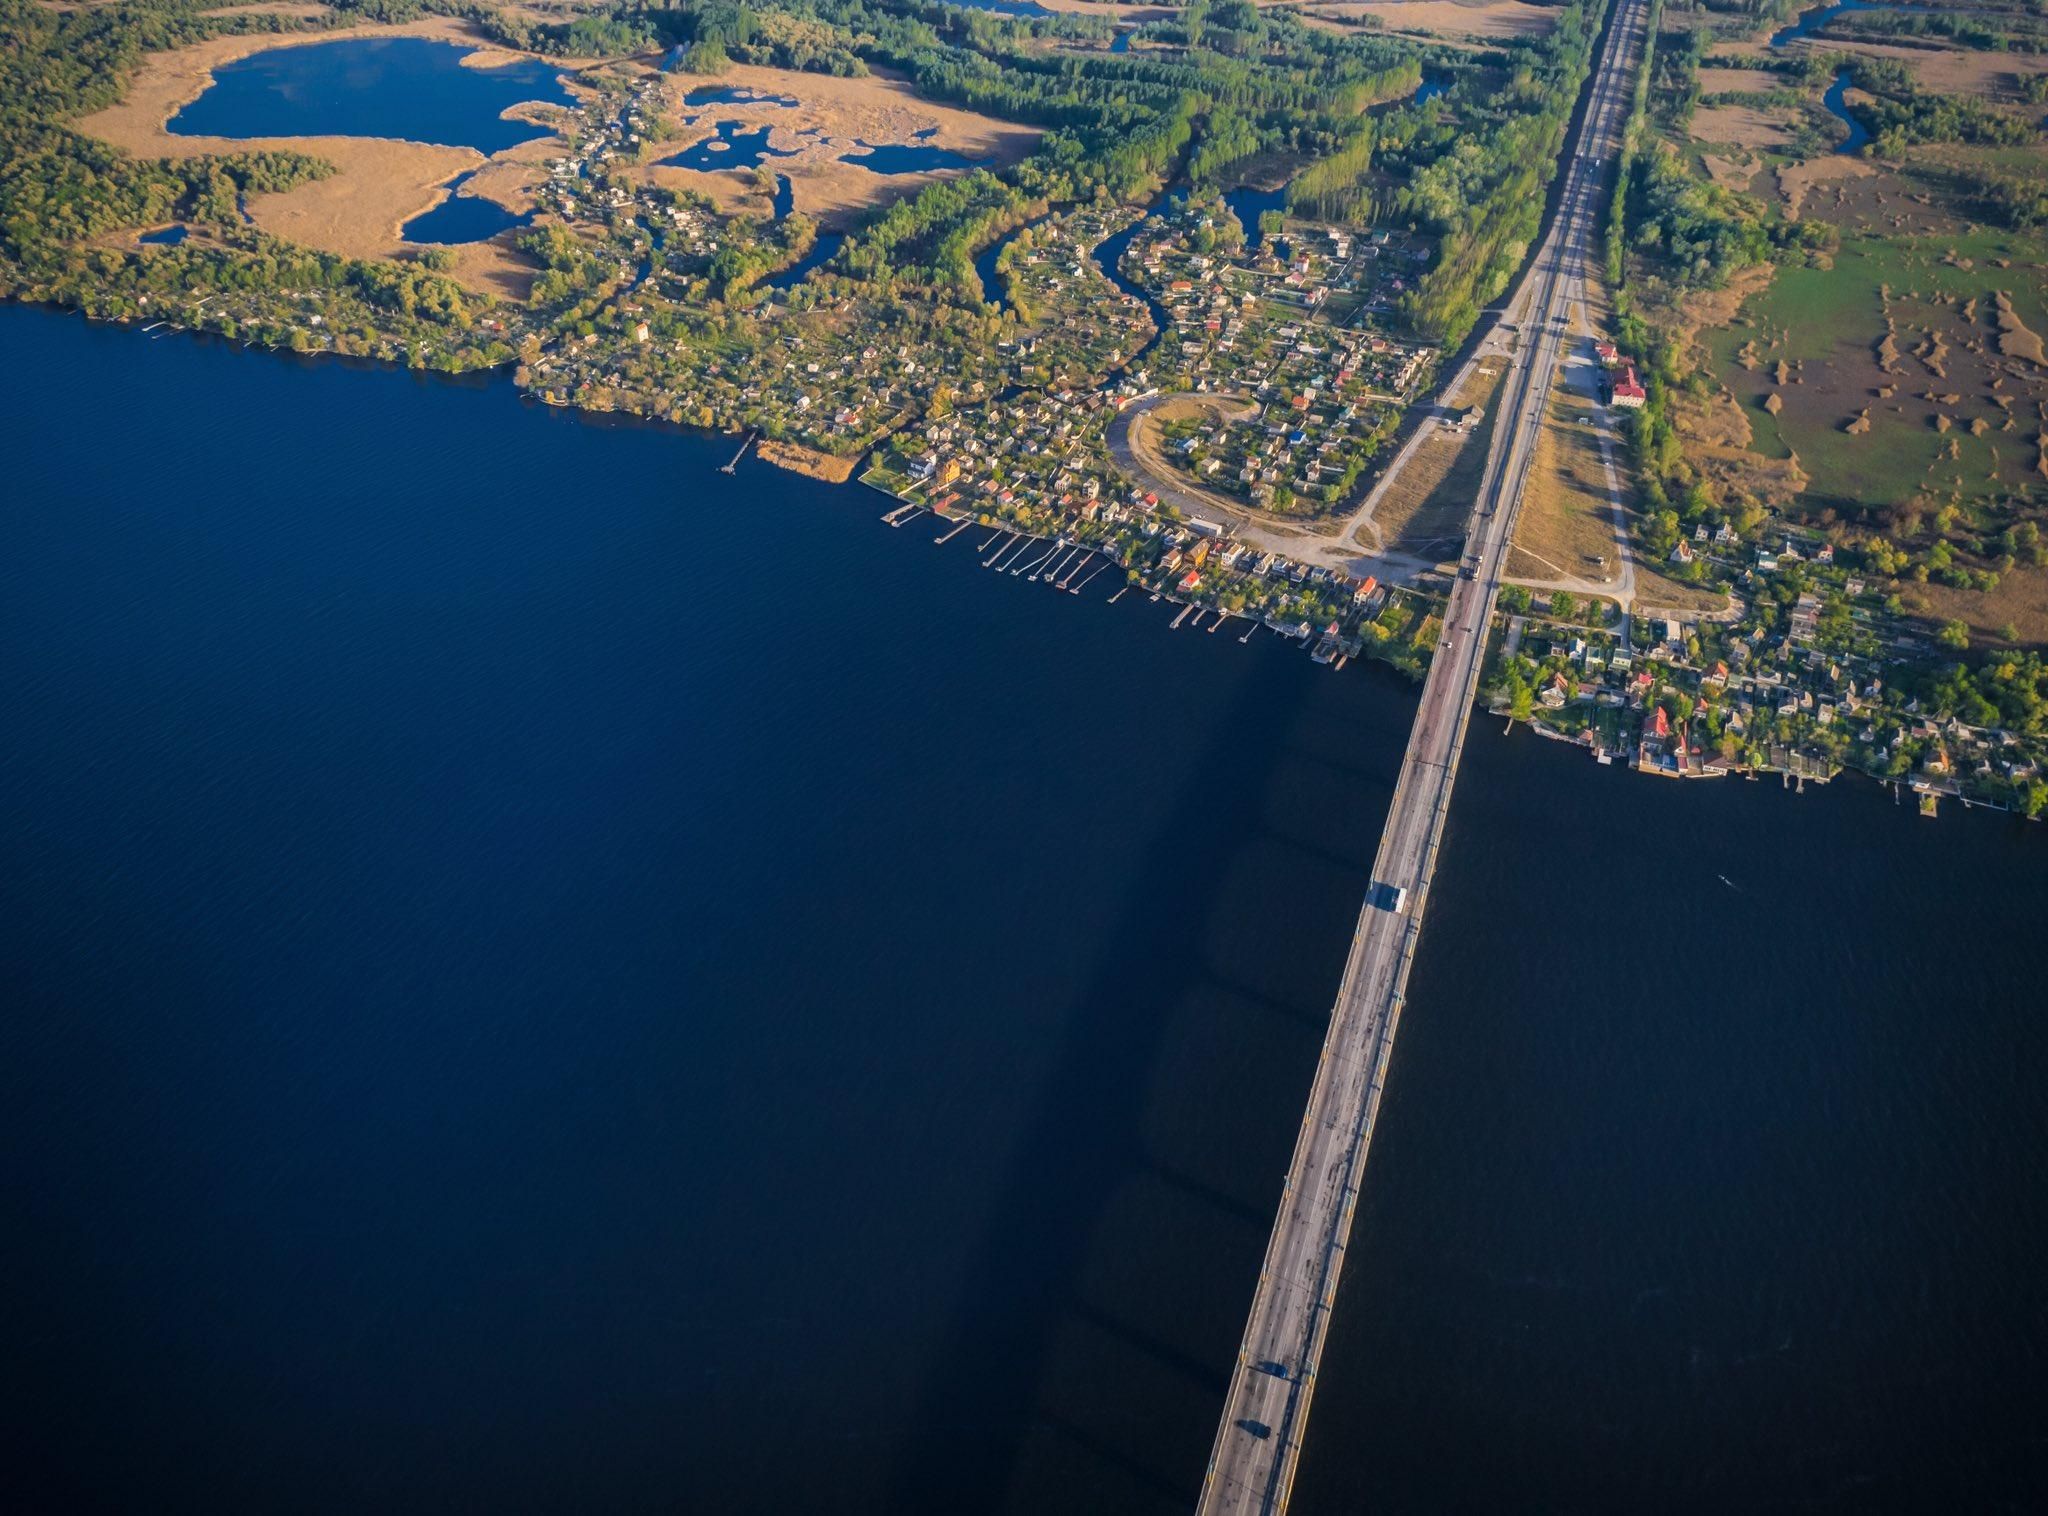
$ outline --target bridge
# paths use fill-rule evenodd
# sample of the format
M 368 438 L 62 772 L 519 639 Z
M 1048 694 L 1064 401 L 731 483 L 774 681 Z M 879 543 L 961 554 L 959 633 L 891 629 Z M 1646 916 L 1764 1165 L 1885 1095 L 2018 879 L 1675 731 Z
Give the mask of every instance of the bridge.
M 1562 188 L 1550 228 L 1506 309 L 1520 329 L 1467 538 L 1376 858 L 1371 892 L 1361 914 L 1297 1140 L 1201 1494 L 1199 1516 L 1271 1516 L 1287 1507 L 1421 921 L 1515 521 L 1565 338 L 1567 309 L 1583 300 L 1587 259 L 1600 256 L 1600 196 L 1626 123 L 1646 27 L 1647 0 L 1621 0 L 1594 70 L 1588 102 L 1568 151 Z

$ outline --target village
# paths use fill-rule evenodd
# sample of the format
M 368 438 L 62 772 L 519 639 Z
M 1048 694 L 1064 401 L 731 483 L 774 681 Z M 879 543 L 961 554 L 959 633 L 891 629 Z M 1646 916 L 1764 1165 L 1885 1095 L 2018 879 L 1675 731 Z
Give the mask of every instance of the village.
M 2040 762 L 2018 736 L 1997 726 L 1929 716 L 1918 699 L 1888 686 L 1886 671 L 1903 654 L 1922 652 L 1870 592 L 1862 576 L 1839 566 L 1826 541 L 1787 535 L 1749 555 L 1740 614 L 1731 619 L 1617 618 L 1608 604 L 1557 592 L 1540 611 L 1526 588 L 1504 588 L 1486 697 L 1494 713 L 1529 722 L 1540 734 L 1578 743 L 1598 760 L 1669 778 L 1704 778 L 1775 773 L 1799 788 L 1852 767 L 1913 793 L 1928 816 L 1941 796 L 1997 807 L 2039 808 Z
M 1125 274 L 1153 291 L 1171 322 L 1155 357 L 1155 378 L 1160 389 L 1214 399 L 1159 412 L 1149 450 L 1193 483 L 1259 509 L 1313 517 L 1346 501 L 1434 370 L 1435 350 L 1397 336 L 1383 318 L 1428 250 L 1384 231 L 1365 233 L 1289 220 L 1271 208 L 1247 226 L 1227 201 L 1192 201 L 1148 222 L 1123 259 Z

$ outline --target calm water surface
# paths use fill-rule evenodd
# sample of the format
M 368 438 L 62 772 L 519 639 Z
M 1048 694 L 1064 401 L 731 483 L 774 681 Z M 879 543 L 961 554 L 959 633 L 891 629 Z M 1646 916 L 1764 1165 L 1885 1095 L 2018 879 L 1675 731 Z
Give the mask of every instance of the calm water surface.
M 1796 797 L 1772 782 L 1669 783 L 1598 768 L 1569 748 L 1483 723 L 1465 758 L 1317 1395 L 1297 1504 L 1302 1511 L 1876 1512 L 2033 1510 L 2048 1463 L 2048 1287 L 2048 1023 L 2041 927 L 2048 914 L 2048 836 L 2041 827 L 1951 809 L 1931 824 L 1872 784 L 1846 781 Z
M 167 130 L 177 134 L 245 138 L 300 135 L 335 135 L 390 138 L 470 147 L 489 155 L 548 134 L 544 128 L 503 117 L 503 111 L 523 102 L 574 105 L 556 66 L 531 59 L 488 68 L 470 67 L 462 61 L 475 50 L 419 38 L 381 38 L 281 46 L 218 66 L 209 89 L 171 118 Z
M 872 491 L 824 488 L 754 464 L 717 474 L 733 446 L 523 405 L 503 382 L 467 386 L 281 358 L 5 307 L 4 445 L 16 469 L 0 517 L 0 924 L 0 1137 L 12 1176 L 0 1218 L 16 1425 L 35 1427 L 26 1476 L 66 1508 L 1180 1512 L 1191 1502 L 1413 699 L 1404 684 L 1332 675 L 1268 640 L 1169 632 L 1165 605 L 1064 594 L 979 570 L 971 532 L 939 550 L 929 521 L 890 532 Z
M 486 240 L 507 230 L 521 227 L 532 221 L 532 212 L 518 213 L 486 197 L 463 192 L 473 173 L 464 173 L 448 183 L 446 197 L 436 206 L 404 223 L 400 234 L 406 241 L 425 244 L 461 244 Z
M 1265 639 L 1167 631 L 1163 605 L 1063 595 L 976 567 L 978 534 L 878 527 L 879 497 L 723 463 L 732 445 L 522 405 L 503 382 L 450 384 L 3 309 L 0 521 L 0 1133 L 10 1177 L 0 1209 L 15 1485 L 50 1509 L 1165 1513 L 1190 1509 L 1413 700 L 1370 669 L 1333 674 Z M 2044 1471 L 2042 835 L 1996 816 L 1920 821 L 1872 788 L 1656 784 L 1481 722 L 1474 733 L 1392 1075 L 1296 1505 L 1303 1512 L 2018 1509 Z
M 769 124 L 750 127 L 744 120 L 731 119 L 716 123 L 714 134 L 663 160 L 663 164 L 704 172 L 745 169 L 757 166 L 768 159 L 796 156 L 796 150 L 775 149 L 768 143 L 774 129 Z

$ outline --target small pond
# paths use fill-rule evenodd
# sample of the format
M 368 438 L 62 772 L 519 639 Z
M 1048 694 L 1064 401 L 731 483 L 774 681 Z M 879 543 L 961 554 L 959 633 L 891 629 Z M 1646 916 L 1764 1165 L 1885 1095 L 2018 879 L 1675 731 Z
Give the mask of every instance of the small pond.
M 907 144 L 871 144 L 859 140 L 860 151 L 841 155 L 839 161 L 882 175 L 913 174 L 946 169 L 975 167 L 981 161 L 926 142 Z M 935 129 L 919 136 L 929 136 Z
M 712 105 L 769 105 L 794 109 L 800 102 L 796 96 L 760 92 L 745 86 L 713 86 L 695 88 L 684 95 L 683 104 L 686 108 L 700 108 Z
M 662 161 L 666 165 L 704 172 L 752 168 L 771 158 L 795 157 L 797 150 L 775 149 L 768 144 L 773 127 L 764 124 L 751 128 L 743 120 L 731 119 L 717 123 L 715 134 Z
M 532 212 L 516 213 L 490 199 L 461 192 L 473 174 L 464 173 L 450 182 L 447 196 L 434 207 L 404 223 L 400 234 L 406 241 L 420 244 L 453 245 L 484 241 L 504 231 L 525 225 L 532 220 Z

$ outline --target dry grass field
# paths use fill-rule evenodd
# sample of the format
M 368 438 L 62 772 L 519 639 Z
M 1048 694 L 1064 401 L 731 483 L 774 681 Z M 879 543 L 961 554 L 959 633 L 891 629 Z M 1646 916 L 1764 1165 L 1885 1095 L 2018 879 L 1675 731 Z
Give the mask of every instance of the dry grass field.
M 76 122 L 77 129 L 140 156 L 175 158 L 268 149 L 301 151 L 334 163 L 337 174 L 284 193 L 252 197 L 247 208 L 255 226 L 280 238 L 344 256 L 390 258 L 409 250 L 399 231 L 404 222 L 437 204 L 449 179 L 467 170 L 482 169 L 472 191 L 521 210 L 531 203 L 529 191 L 561 144 L 550 138 L 524 143 L 490 161 L 474 149 L 385 139 L 334 136 L 233 139 L 171 134 L 165 123 L 211 84 L 215 67 L 275 47 L 310 45 L 358 36 L 411 36 L 453 42 L 479 49 L 464 60 L 468 67 L 491 67 L 521 56 L 486 45 L 465 23 L 435 17 L 394 27 L 370 26 L 297 34 L 219 37 L 187 48 L 147 55 L 121 103 Z M 451 277 L 481 292 L 522 298 L 532 274 L 523 260 L 497 241 L 455 246 Z
M 1458 408 L 1482 406 L 1487 417 L 1470 433 L 1443 427 L 1421 444 L 1378 503 L 1373 522 L 1386 549 L 1427 557 L 1444 556 L 1464 529 L 1478 492 L 1486 454 L 1493 432 L 1493 410 L 1503 371 L 1497 361 L 1478 368 L 1467 388 L 1455 398 Z
M 1692 139 L 1701 143 L 1759 151 L 1778 151 L 1790 146 L 1798 125 L 1794 112 L 1781 108 L 1739 105 L 1721 105 L 1701 108 L 1694 113 L 1690 128 Z
M 1305 16 L 1316 21 L 1376 21 L 1388 31 L 1423 32 L 1449 40 L 1483 41 L 1542 34 L 1555 23 L 1555 11 L 1519 0 L 1339 0 L 1335 3 L 1311 3 L 1302 7 Z
M 672 75 L 665 85 L 666 116 L 680 134 L 661 144 L 661 156 L 670 157 L 715 134 L 717 124 L 730 120 L 771 129 L 766 144 L 778 154 L 763 164 L 771 174 L 790 178 L 795 208 L 826 225 L 844 224 L 871 205 L 894 200 L 961 169 L 884 176 L 838 159 L 863 144 L 915 144 L 943 149 L 991 166 L 1012 162 L 1029 152 L 1040 131 L 923 99 L 904 81 L 879 74 L 853 79 L 754 66 L 733 66 L 713 80 L 685 74 Z M 641 170 L 655 182 L 708 194 L 725 209 L 765 210 L 751 169 L 700 171 L 655 163 Z M 682 102 L 691 91 L 709 86 L 750 90 L 764 99 L 690 107 Z

